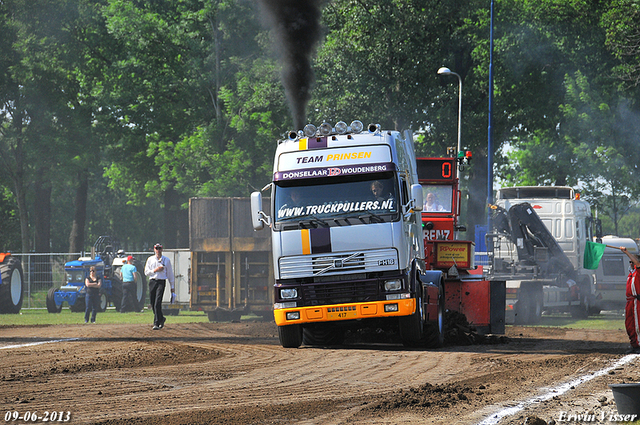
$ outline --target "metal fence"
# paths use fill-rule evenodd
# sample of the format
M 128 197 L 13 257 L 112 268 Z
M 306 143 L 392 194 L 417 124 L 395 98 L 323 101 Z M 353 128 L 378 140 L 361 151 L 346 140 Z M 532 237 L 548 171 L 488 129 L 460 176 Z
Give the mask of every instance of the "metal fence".
M 10 254 L 19 259 L 22 265 L 25 284 L 25 290 L 22 308 L 46 308 L 46 297 L 47 293 L 52 286 L 57 288 L 66 284 L 66 277 L 64 269 L 65 263 L 69 261 L 76 260 L 83 254 L 79 253 L 29 253 L 27 254 L 15 253 Z M 146 252 L 126 253 L 145 260 L 152 253 Z

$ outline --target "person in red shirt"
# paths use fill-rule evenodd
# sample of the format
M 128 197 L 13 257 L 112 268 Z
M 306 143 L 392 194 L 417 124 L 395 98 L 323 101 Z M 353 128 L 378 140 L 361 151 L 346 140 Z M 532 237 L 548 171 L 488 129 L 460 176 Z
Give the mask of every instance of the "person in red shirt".
M 626 291 L 625 326 L 629 337 L 631 348 L 628 353 L 640 354 L 640 344 L 638 339 L 640 334 L 640 274 L 638 270 L 640 266 L 640 261 L 637 256 L 627 251 L 624 246 L 619 249 L 628 256 L 631 269 L 627 280 Z

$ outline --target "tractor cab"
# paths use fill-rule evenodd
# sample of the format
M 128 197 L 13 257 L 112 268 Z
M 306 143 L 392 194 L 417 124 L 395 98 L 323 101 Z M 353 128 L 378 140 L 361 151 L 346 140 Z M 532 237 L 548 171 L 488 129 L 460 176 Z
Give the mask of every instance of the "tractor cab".
M 460 157 L 428 158 L 417 158 L 417 170 L 419 182 L 422 186 L 424 203 L 422 213 L 422 222 L 425 250 L 425 260 L 428 268 L 447 271 L 450 276 L 457 276 L 458 271 L 473 269 L 474 245 L 471 241 L 457 241 L 457 233 L 467 229 L 459 224 L 460 206 L 461 199 L 457 174 L 458 167 L 462 168 L 468 161 L 471 155 L 463 153 Z
M 474 261 L 475 247 L 473 242 L 458 239 L 458 233 L 467 231 L 465 227 L 459 224 L 461 197 L 459 187 L 458 170 L 462 171 L 471 160 L 471 152 L 462 151 L 455 154 L 455 150 L 450 148 L 448 152 L 449 157 L 433 158 L 417 158 L 417 169 L 418 179 L 423 188 L 424 196 L 424 205 L 421 213 L 425 251 L 426 269 L 443 271 L 444 279 L 443 285 L 445 308 L 450 311 L 462 313 L 470 323 L 481 333 L 504 333 L 505 282 L 491 282 L 483 277 L 482 268 L 476 268 Z

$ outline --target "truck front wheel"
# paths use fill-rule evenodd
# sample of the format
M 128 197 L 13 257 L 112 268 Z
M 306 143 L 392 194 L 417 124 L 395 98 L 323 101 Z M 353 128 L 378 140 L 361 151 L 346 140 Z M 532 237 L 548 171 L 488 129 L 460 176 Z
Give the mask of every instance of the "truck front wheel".
M 404 316 L 399 318 L 399 329 L 400 335 L 403 345 L 410 347 L 416 347 L 425 345 L 424 332 L 424 308 L 421 295 L 417 295 L 415 300 L 416 302 L 416 308 L 413 314 L 409 316 Z
M 303 334 L 301 325 L 289 325 L 285 326 L 278 326 L 278 330 L 279 340 L 283 348 L 298 348 L 302 343 Z

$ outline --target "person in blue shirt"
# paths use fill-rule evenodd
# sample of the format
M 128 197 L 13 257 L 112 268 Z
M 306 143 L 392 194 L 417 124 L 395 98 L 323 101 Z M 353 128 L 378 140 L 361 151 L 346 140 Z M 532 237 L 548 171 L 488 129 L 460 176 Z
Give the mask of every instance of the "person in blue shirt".
M 134 258 L 130 255 L 127 259 L 126 263 L 122 266 L 121 271 L 123 280 L 122 287 L 122 300 L 120 308 L 120 313 L 131 312 L 138 312 L 137 299 L 137 284 L 138 274 L 137 269 L 133 263 Z

